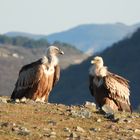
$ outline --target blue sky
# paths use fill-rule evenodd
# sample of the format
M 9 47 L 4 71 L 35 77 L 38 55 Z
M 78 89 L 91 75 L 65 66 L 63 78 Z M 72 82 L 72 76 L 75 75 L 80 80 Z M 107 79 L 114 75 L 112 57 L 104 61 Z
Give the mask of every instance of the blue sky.
M 129 25 L 133 24 L 138 23 L 140 22 L 140 0 L 0 0 L 0 33 L 4 33 L 10 31 L 19 31 L 32 33 L 37 34 L 48 34 L 66 30 L 73 27 L 81 24 L 98 23 L 102 24 L 105 23 L 111 23 L 122 22 Z

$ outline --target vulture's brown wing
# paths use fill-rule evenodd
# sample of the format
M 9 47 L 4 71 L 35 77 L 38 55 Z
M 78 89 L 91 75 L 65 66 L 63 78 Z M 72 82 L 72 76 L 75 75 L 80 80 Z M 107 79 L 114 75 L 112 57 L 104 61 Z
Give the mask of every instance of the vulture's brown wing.
M 59 81 L 60 75 L 60 66 L 58 64 L 57 66 L 55 66 L 54 70 L 55 68 L 54 76 L 54 80 L 53 78 L 54 82 L 53 80 L 53 86 Z
M 130 92 L 128 82 L 129 81 L 125 79 L 120 76 L 110 73 L 108 75 L 104 77 L 104 84 L 106 88 L 109 92 L 108 93 L 110 98 L 111 98 L 116 101 L 121 103 L 130 105 L 129 96 L 130 96 Z
M 93 81 L 94 77 L 95 76 L 89 75 L 89 89 L 92 96 L 94 96 L 95 92 L 94 94 L 95 90 L 94 89 L 95 87 L 95 85 Z
M 27 69 L 22 70 L 19 74 L 18 80 L 17 81 L 16 86 L 17 90 L 19 88 L 27 88 L 32 86 L 36 83 L 38 83 L 38 82 L 41 78 L 43 75 L 43 70 L 41 66 L 33 66 L 35 67 L 31 67 Z
M 15 99 L 16 98 L 22 96 L 24 95 L 19 95 L 17 94 L 21 94 L 25 93 L 20 91 L 33 87 L 36 83 L 36 86 L 43 75 L 43 70 L 42 65 L 39 65 L 38 62 L 36 63 L 32 64 L 34 63 L 25 66 L 20 70 L 18 78 L 16 83 L 15 88 L 11 96 L 11 98 Z

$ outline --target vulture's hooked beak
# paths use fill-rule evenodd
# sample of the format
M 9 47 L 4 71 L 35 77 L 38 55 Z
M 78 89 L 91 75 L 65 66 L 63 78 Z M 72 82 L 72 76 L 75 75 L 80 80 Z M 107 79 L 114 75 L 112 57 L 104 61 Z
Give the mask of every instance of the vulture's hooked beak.
M 95 64 L 95 60 L 91 60 L 91 64 Z
M 65 53 L 60 49 L 59 48 L 59 53 L 62 55 Z

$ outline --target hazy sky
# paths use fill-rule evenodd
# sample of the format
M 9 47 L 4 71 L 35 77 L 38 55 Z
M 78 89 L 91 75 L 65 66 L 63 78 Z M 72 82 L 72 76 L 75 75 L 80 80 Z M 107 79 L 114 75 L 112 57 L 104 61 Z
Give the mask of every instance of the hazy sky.
M 94 23 L 109 23 L 122 22 L 130 25 L 136 23 L 140 22 L 140 0 L 0 0 L 0 33 L 4 33 L 10 31 L 21 31 L 38 34 L 48 34 L 65 30 L 70 28 L 81 24 Z

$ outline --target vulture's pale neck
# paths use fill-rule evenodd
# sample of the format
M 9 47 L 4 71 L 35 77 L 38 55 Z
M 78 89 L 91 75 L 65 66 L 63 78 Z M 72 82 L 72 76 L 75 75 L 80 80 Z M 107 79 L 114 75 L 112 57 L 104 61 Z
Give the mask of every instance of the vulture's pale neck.
M 104 67 L 104 66 L 103 62 L 100 62 L 95 64 L 95 68 L 99 70 L 100 69 L 103 67 Z
M 103 65 L 103 62 L 99 63 L 97 63 L 92 66 L 90 70 L 90 74 L 94 76 L 98 76 L 103 77 L 107 75 L 107 67 Z
M 59 62 L 58 57 L 57 56 L 53 54 L 54 55 L 49 54 L 47 57 L 48 59 L 48 63 L 51 65 L 56 66 Z
M 44 55 L 41 59 L 41 63 L 44 64 L 48 64 L 48 58 L 45 56 Z

